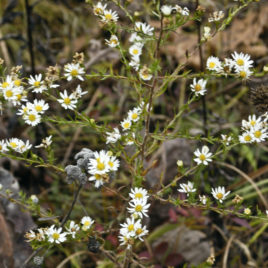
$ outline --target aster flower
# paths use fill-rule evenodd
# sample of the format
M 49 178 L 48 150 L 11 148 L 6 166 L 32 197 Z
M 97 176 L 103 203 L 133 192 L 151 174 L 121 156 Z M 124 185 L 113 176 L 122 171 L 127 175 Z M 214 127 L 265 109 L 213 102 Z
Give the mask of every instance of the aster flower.
M 195 163 L 196 161 L 198 165 L 201 164 L 207 165 L 209 164 L 207 163 L 212 161 L 211 157 L 212 155 L 213 154 L 209 152 L 209 148 L 207 146 L 203 146 L 201 150 L 201 152 L 198 148 L 194 153 L 194 154 L 197 158 L 194 159 Z
M 221 20 L 224 16 L 224 12 L 222 11 L 216 11 L 212 13 L 208 19 L 208 22 L 212 22 Z
M 75 90 L 72 94 L 74 98 L 74 99 L 78 99 L 83 98 L 81 97 L 89 92 L 86 91 L 82 91 L 82 89 L 80 85 L 78 85 Z
M 149 69 L 145 66 L 139 71 L 139 76 L 142 80 L 147 81 L 151 80 L 153 76 L 152 75 Z
M 153 34 L 154 28 L 149 25 L 145 23 L 140 22 L 136 22 L 135 25 L 135 30 L 139 32 L 141 32 L 145 35 L 152 36 Z
M 193 80 L 193 82 L 190 87 L 191 87 L 191 89 L 195 94 L 196 95 L 204 95 L 206 91 L 206 85 L 207 81 L 203 79 L 199 79 L 197 82 L 195 77 Z
M 134 187 L 136 188 L 133 189 L 132 187 L 130 194 L 129 192 L 129 196 L 134 200 L 135 199 L 139 200 L 143 200 L 143 199 L 147 201 L 149 197 L 148 194 L 147 190 L 143 188 Z
M 134 217 L 139 216 L 137 217 L 143 218 L 143 216 L 149 217 L 148 216 L 148 209 L 150 206 L 150 204 L 147 204 L 147 200 L 143 199 L 133 199 L 135 200 L 131 200 L 131 202 L 129 202 L 130 207 L 128 209 L 129 213 L 133 214 Z
M 83 230 L 85 231 L 90 229 L 94 222 L 94 220 L 92 220 L 89 216 L 85 216 L 81 219 L 81 223 L 83 226 L 82 225 L 82 230 Z
M 23 116 L 23 118 L 28 125 L 34 126 L 38 125 L 41 121 L 41 117 L 39 113 L 38 113 L 34 110 L 33 109 L 29 109 Z
M 207 61 L 206 65 L 208 70 L 214 71 L 219 73 L 220 72 L 223 70 L 221 63 L 221 60 L 220 62 L 219 58 L 212 56 L 210 56 L 207 60 Z
M 61 227 L 57 229 L 53 224 L 46 232 L 46 233 L 48 237 L 48 242 L 52 243 L 56 243 L 59 244 L 65 241 L 66 241 L 66 232 L 62 233 L 62 229 Z
M 140 227 L 140 221 L 139 219 L 136 223 L 134 217 L 129 217 L 131 218 L 127 218 L 125 223 L 124 224 L 120 224 L 121 228 L 122 227 L 121 229 L 125 229 L 130 235 L 130 236 L 134 236 L 135 235 L 135 231 L 137 227 Z
M 239 136 L 239 142 L 242 143 L 251 143 L 255 140 L 254 139 L 251 133 L 252 132 L 247 131 L 243 133 L 241 133 L 243 134 Z
M 51 145 L 52 141 L 52 135 L 50 135 L 50 136 L 43 139 L 42 140 L 41 144 L 34 147 L 37 148 L 47 148 Z
M 211 190 L 213 191 L 211 192 L 214 198 L 218 200 L 219 200 L 220 203 L 223 203 L 223 199 L 224 201 L 229 194 L 230 194 L 230 191 L 226 192 L 225 191 L 225 187 L 220 187 L 220 186 Z
M 207 197 L 204 195 L 200 196 L 202 195 L 199 195 L 199 199 L 202 204 L 205 205 L 206 205 L 207 201 Z
M 232 56 L 234 63 L 235 67 L 239 70 L 240 69 L 248 69 L 253 67 L 253 60 L 251 60 L 249 55 L 247 54 L 239 53 L 235 52 L 230 56 Z
M 170 16 L 172 12 L 173 8 L 172 6 L 168 5 L 164 5 L 160 7 L 162 8 L 160 9 L 163 15 L 166 16 Z
M 60 92 L 60 95 L 61 99 L 58 99 L 58 101 L 64 109 L 70 109 L 72 110 L 76 108 L 77 100 L 74 96 L 73 94 L 68 95 L 66 90 L 64 90 L 64 93 Z
M 141 111 L 141 109 L 137 107 L 138 108 L 135 108 L 132 110 L 128 112 L 128 119 L 134 122 L 136 122 L 140 119 L 139 118 Z
M 88 172 L 93 175 L 96 174 L 103 175 L 109 172 L 110 171 L 110 167 L 108 163 L 110 159 L 110 158 L 106 153 L 106 152 L 102 150 L 103 151 L 98 152 L 94 152 L 94 158 L 90 158 L 89 161 L 88 168 Z
M 132 124 L 131 121 L 132 120 L 126 119 L 124 120 L 120 123 L 120 124 L 124 132 L 125 131 L 126 131 L 130 129 Z
M 194 187 L 193 182 L 192 184 L 189 180 L 187 184 L 184 183 L 180 184 L 180 187 L 182 188 L 178 189 L 178 191 L 183 193 L 187 193 L 187 196 L 189 196 L 189 193 L 195 192 L 196 190 Z
M 120 164 L 119 160 L 115 158 L 117 157 L 113 156 L 110 156 L 109 161 L 108 159 L 108 164 L 111 172 L 112 171 L 117 171 Z
M 143 241 L 143 238 L 142 237 L 148 234 L 149 231 L 147 230 L 146 226 L 141 226 L 135 229 L 135 235 L 139 240 Z
M 109 40 L 105 39 L 107 45 L 114 48 L 115 46 L 116 48 L 119 44 L 119 43 L 118 39 L 116 35 L 112 35 Z
M 32 107 L 36 112 L 41 114 L 45 113 L 45 111 L 49 109 L 49 105 L 43 100 L 39 100 L 35 99 L 33 103 Z
M 84 76 L 84 72 L 85 74 L 84 68 L 80 67 L 80 65 L 79 64 L 69 63 L 71 64 L 66 64 L 64 67 L 65 74 L 64 74 L 68 81 L 70 81 L 74 78 L 78 78 L 79 80 L 84 81 L 83 74 Z
M 104 5 L 100 2 L 98 2 L 96 6 L 95 4 L 93 7 L 93 13 L 98 16 L 101 16 L 104 12 L 105 8 L 106 10 L 107 4 L 104 4 Z
M 2 152 L 3 153 L 8 151 L 7 145 L 5 141 L 6 140 L 0 140 L 0 152 Z
M 106 23 L 109 23 L 118 21 L 118 17 L 119 18 L 117 13 L 116 11 L 108 10 L 104 10 L 102 15 L 101 16 L 102 21 Z
M 34 76 L 30 76 L 29 81 L 28 79 L 29 86 L 30 84 L 30 89 L 33 89 L 33 92 L 36 93 L 41 93 L 46 90 L 47 90 L 47 88 L 42 79 L 42 74 L 39 74 Z
M 106 144 L 111 143 L 116 143 L 121 137 L 121 135 L 118 128 L 114 128 L 114 132 L 106 132 L 107 137 L 106 138 Z
M 134 58 L 138 58 L 142 53 L 142 45 L 139 44 L 141 43 L 137 43 L 133 45 L 129 48 L 129 52 Z
M 230 143 L 232 139 L 231 137 L 227 135 L 221 134 L 222 141 L 228 146 Z
M 71 221 L 68 227 L 65 227 L 65 228 L 67 232 L 67 234 L 72 236 L 72 238 L 75 238 L 76 234 L 80 229 L 79 225 L 77 224 L 73 221 Z

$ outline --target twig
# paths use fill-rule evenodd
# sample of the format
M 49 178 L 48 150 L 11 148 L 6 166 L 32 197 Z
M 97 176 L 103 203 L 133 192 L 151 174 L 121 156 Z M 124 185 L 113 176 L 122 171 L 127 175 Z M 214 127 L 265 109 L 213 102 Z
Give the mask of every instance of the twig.
M 230 236 L 232 237 L 228 240 L 225 250 L 223 260 L 223 266 L 221 267 L 226 268 L 227 268 L 227 263 L 229 251 L 233 240 L 234 240 L 234 236 Z

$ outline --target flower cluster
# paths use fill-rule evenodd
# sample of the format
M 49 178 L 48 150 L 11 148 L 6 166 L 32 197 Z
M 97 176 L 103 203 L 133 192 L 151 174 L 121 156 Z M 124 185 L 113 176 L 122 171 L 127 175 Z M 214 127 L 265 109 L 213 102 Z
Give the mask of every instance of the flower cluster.
M 2 152 L 3 153 L 8 151 L 9 149 L 18 153 L 23 153 L 29 150 L 32 146 L 29 142 L 28 140 L 25 142 L 20 139 L 16 138 L 12 138 L 8 140 L 0 140 L 0 152 Z
M 177 5 L 173 6 L 169 5 L 164 5 L 162 6 L 161 7 L 161 11 L 164 16 L 171 16 L 169 15 L 178 13 L 183 16 L 189 16 L 189 9 L 186 7 L 182 8 L 181 6 Z
M 219 60 L 219 58 L 212 56 L 208 57 L 206 65 L 208 70 L 213 71 L 217 73 L 228 74 L 234 71 L 235 74 L 239 77 L 243 79 L 248 79 L 253 72 L 252 73 L 251 69 L 253 66 L 253 62 L 248 54 L 246 54 L 234 52 L 231 56 L 233 57 L 231 58 L 225 58 L 224 63 Z
M 85 216 L 81 219 L 80 224 L 76 224 L 73 220 L 69 222 L 64 226 L 65 232 L 63 230 L 63 226 L 58 228 L 54 225 L 51 226 L 47 228 L 40 228 L 35 231 L 31 230 L 25 234 L 25 238 L 26 238 L 28 243 L 33 241 L 38 242 L 46 242 L 59 244 L 66 241 L 68 238 L 71 239 L 75 239 L 78 231 L 82 230 L 85 231 L 89 231 L 92 226 L 94 222 L 89 216 Z
M 119 166 L 119 160 L 114 156 L 113 156 L 111 152 L 107 152 L 103 150 L 99 151 L 101 152 L 95 152 L 93 153 L 93 157 L 89 159 L 88 168 L 88 172 L 91 176 L 89 177 L 89 181 L 95 181 L 95 187 L 97 188 L 99 187 L 109 180 L 109 173 L 115 171 L 117 171 Z
M 100 2 L 97 3 L 97 4 L 93 6 L 93 13 L 100 18 L 102 22 L 107 23 L 107 24 L 110 23 L 118 21 L 118 15 L 116 11 L 112 11 L 111 9 L 109 10 L 105 8 L 107 8 L 107 4 L 103 4 Z
M 268 121 L 267 116 L 263 115 L 258 117 L 254 114 L 248 117 L 248 121 L 244 120 L 242 120 L 242 129 L 243 133 L 239 137 L 240 144 L 241 143 L 245 143 L 262 142 L 266 140 L 268 136 L 267 121 Z
M 212 22 L 221 20 L 224 16 L 224 12 L 222 11 L 216 11 L 212 13 L 208 19 L 208 22 Z
M 142 237 L 148 233 L 146 226 L 142 226 L 141 219 L 142 221 L 143 216 L 148 217 L 147 211 L 150 206 L 151 205 L 147 203 L 149 197 L 146 189 L 136 187 L 136 188 L 132 189 L 129 195 L 131 199 L 129 203 L 130 208 L 129 206 L 128 210 L 131 215 L 128 219 L 127 217 L 125 224 L 121 224 L 119 239 L 121 243 L 121 245 L 128 245 L 129 248 L 133 244 L 135 239 L 139 239 L 143 241 Z

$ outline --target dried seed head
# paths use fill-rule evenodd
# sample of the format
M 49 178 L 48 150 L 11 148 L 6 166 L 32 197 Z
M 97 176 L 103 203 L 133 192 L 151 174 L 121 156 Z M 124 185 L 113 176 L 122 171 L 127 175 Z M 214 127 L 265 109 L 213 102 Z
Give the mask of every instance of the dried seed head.
M 17 76 L 20 72 L 20 71 L 22 68 L 22 66 L 14 66 L 16 67 L 12 67 L 11 70 L 11 76 Z
M 1 57 L 0 59 L 0 65 L 3 65 L 4 63 L 4 61 Z
M 77 63 L 82 64 L 84 63 L 84 53 L 83 52 L 81 53 L 76 52 L 74 56 L 73 57 L 73 63 Z
M 47 69 L 46 76 L 46 80 L 49 81 L 54 81 L 58 79 L 59 77 L 60 70 L 58 66 L 57 65 L 55 66 L 49 66 Z
M 268 85 L 260 84 L 262 85 L 258 85 L 255 87 L 251 87 L 250 92 L 250 97 L 258 112 L 262 114 L 268 111 Z
M 232 203 L 237 204 L 241 203 L 243 200 L 244 199 L 240 196 L 238 195 L 236 195 L 234 199 L 233 198 Z

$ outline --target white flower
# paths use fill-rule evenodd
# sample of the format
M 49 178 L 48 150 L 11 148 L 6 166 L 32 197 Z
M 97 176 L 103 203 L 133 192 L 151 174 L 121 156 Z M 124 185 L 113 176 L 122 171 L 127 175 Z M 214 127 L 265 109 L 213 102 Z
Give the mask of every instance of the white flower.
M 229 195 L 230 191 L 226 192 L 225 191 L 225 187 L 221 187 L 219 186 L 218 188 L 212 189 L 212 192 L 211 192 L 214 198 L 218 200 L 219 200 L 220 203 L 224 202 L 222 201 L 226 199 L 227 195 Z
M 17 138 L 12 138 L 10 139 L 9 139 L 6 143 L 8 147 L 16 152 L 21 153 L 23 153 L 30 149 L 32 146 L 27 139 L 26 143 L 21 140 Z
M 185 16 L 189 16 L 189 9 L 186 7 L 185 7 L 180 11 L 181 15 Z
M 150 72 L 150 70 L 145 66 L 139 71 L 139 75 L 142 80 L 147 81 L 151 80 L 153 76 L 152 75 Z
M 35 99 L 33 103 L 33 105 L 32 105 L 36 112 L 41 114 L 45 113 L 45 111 L 49 109 L 49 105 L 43 100 L 39 100 Z
M 129 52 L 134 58 L 134 59 L 138 58 L 142 53 L 142 45 L 141 47 L 140 43 L 137 43 L 133 45 L 129 48 Z
M 136 71 L 138 71 L 140 67 L 140 63 L 139 58 L 135 57 L 132 57 L 131 62 L 130 60 L 129 65 Z
M 143 238 L 142 237 L 148 234 L 149 231 L 147 230 L 146 226 L 140 226 L 136 228 L 135 231 L 135 236 L 141 240 L 142 242 L 143 240 Z
M 222 141 L 228 146 L 230 143 L 232 139 L 231 137 L 227 135 L 221 134 Z
M 51 243 L 55 243 L 59 244 L 65 241 L 66 239 L 66 233 L 62 233 L 62 229 L 61 227 L 57 229 L 53 224 L 46 232 L 46 233 L 48 237 L 48 241 Z
M 208 40 L 212 37 L 211 34 L 211 28 L 207 26 L 204 27 L 203 36 L 203 40 Z
M 143 199 L 134 199 L 129 202 L 130 208 L 128 208 L 129 213 L 133 214 L 133 216 L 137 216 L 141 218 L 144 216 L 148 217 L 148 209 L 150 206 L 150 204 L 147 204 L 147 200 Z
M 42 74 L 39 74 L 34 76 L 30 76 L 29 81 L 28 79 L 29 86 L 30 84 L 30 89 L 33 89 L 33 92 L 37 93 L 41 93 L 46 90 L 47 90 L 47 88 L 45 84 L 44 85 L 44 81 L 42 81 Z
M 94 187 L 95 186 L 97 188 L 98 188 L 104 184 L 105 180 L 104 176 L 106 176 L 104 175 L 106 174 L 102 175 L 95 173 L 94 175 L 90 176 L 88 180 L 91 181 L 95 181 Z
M 89 173 L 93 175 L 96 174 L 103 175 L 109 172 L 110 171 L 110 167 L 108 163 L 110 159 L 110 158 L 106 153 L 106 152 L 102 150 L 99 152 L 94 152 L 94 158 L 89 159 L 88 170 Z
M 108 4 L 104 4 L 104 5 L 100 2 L 98 2 L 96 6 L 95 4 L 93 7 L 93 13 L 98 16 L 99 16 L 103 14 L 105 9 L 106 9 L 107 5 Z
M 3 188 L 3 186 L 0 182 L 0 192 Z
M 5 79 L 1 84 L 0 82 L 0 89 L 4 90 L 5 88 L 9 87 L 13 87 L 14 83 L 12 77 L 8 75 L 7 75 Z
M 52 141 L 52 135 L 50 135 L 50 136 L 43 139 L 42 138 L 42 143 L 39 145 L 35 146 L 35 148 L 47 148 L 51 145 Z
M 64 67 L 65 74 L 64 74 L 68 81 L 70 81 L 74 78 L 78 78 L 79 80 L 84 81 L 84 78 L 82 77 L 84 74 L 85 73 L 84 68 L 80 67 L 80 65 L 79 64 L 69 63 L 71 64 L 66 64 Z
M 129 196 L 133 199 L 139 200 L 143 200 L 143 199 L 147 201 L 149 197 L 148 194 L 147 190 L 143 188 L 139 188 L 135 187 L 134 190 L 132 187 L 130 194 L 129 192 Z
M 21 105 L 22 102 L 27 102 L 27 95 L 26 91 L 23 90 L 23 87 L 16 87 L 17 91 L 15 93 L 15 97 L 13 101 L 12 102 L 12 103 L 14 106 Z
M 251 133 L 253 137 L 253 141 L 256 142 L 261 142 L 265 141 L 268 136 L 267 129 L 263 129 L 259 126 L 261 125 L 257 125 L 257 126 L 252 128 L 250 132 Z
M 29 109 L 23 116 L 23 118 L 28 125 L 34 126 L 38 125 L 41 121 L 41 117 L 40 114 L 38 114 L 35 110 Z
M 131 127 L 131 120 L 127 119 L 126 119 L 124 120 L 120 123 L 120 124 L 123 130 L 124 131 L 129 130 Z
M 79 84 L 73 93 L 72 93 L 74 98 L 77 99 L 83 98 L 81 97 L 86 94 L 87 94 L 87 91 L 82 91 L 82 89 L 80 85 Z
M 139 43 L 141 47 L 142 46 L 143 46 L 145 42 L 145 40 L 135 32 L 133 33 L 132 33 L 129 39 L 130 42 L 133 43 Z
M 201 164 L 208 165 L 208 162 L 212 161 L 211 157 L 212 155 L 213 154 L 209 152 L 209 148 L 207 146 L 203 146 L 201 150 L 201 153 L 199 149 L 197 149 L 194 153 L 194 154 L 197 158 L 194 159 L 195 163 L 196 161 L 198 165 Z
M 164 16 L 169 16 L 172 12 L 172 8 L 173 10 L 172 6 L 168 5 L 164 5 L 162 6 L 161 7 L 161 12 L 162 12 Z
M 2 93 L 4 98 L 8 101 L 12 101 L 12 102 L 17 100 L 17 95 L 21 93 L 20 92 L 18 88 L 14 87 L 11 85 L 9 86 L 8 86 L 2 89 Z
M 70 109 L 72 110 L 76 108 L 77 100 L 74 96 L 73 94 L 68 95 L 66 90 L 64 90 L 64 93 L 60 92 L 60 95 L 61 99 L 58 99 L 58 101 L 64 109 Z
M 122 227 L 121 229 L 126 229 L 126 231 L 131 235 L 129 236 L 134 236 L 135 234 L 135 229 L 140 226 L 140 221 L 139 219 L 136 223 L 134 217 L 129 217 L 131 218 L 127 218 L 125 223 L 124 224 L 120 224 L 121 228 Z
M 244 210 L 244 214 L 249 215 L 251 214 L 251 209 L 249 208 L 245 208 Z
M 139 32 L 141 32 L 146 35 L 152 36 L 153 34 L 154 28 L 149 25 L 145 23 L 140 22 L 136 22 L 135 25 L 135 30 Z
M 246 67 L 240 68 L 238 68 L 235 64 L 235 72 L 240 78 L 244 79 L 248 79 L 253 73 L 251 70 Z
M 112 143 L 116 143 L 121 137 L 121 135 L 118 128 L 114 128 L 114 132 L 106 132 L 107 137 L 106 138 L 106 144 Z
M 131 242 L 133 238 L 133 235 L 132 237 L 131 233 L 128 232 L 126 228 L 121 228 L 120 231 L 120 235 L 118 236 L 120 243 L 120 245 L 124 245 L 128 244 L 130 248 L 130 246 Z
M 101 16 L 103 22 L 107 23 L 114 22 L 118 21 L 118 15 L 116 11 L 108 10 L 104 10 L 102 15 Z
M 0 140 L 0 152 L 4 153 L 4 152 L 8 151 L 7 145 L 5 141 L 4 140 Z
M 206 65 L 208 70 L 219 72 L 221 72 L 223 69 L 221 63 L 221 62 L 217 57 L 211 56 L 207 59 L 207 61 Z
M 33 203 L 37 204 L 39 201 L 38 197 L 35 195 L 31 195 L 30 198 L 31 199 Z
M 132 110 L 128 112 L 128 119 L 134 122 L 136 122 L 140 119 L 139 118 L 141 111 L 141 109 L 137 107 L 138 108 L 135 108 Z
M 204 95 L 206 91 L 206 85 L 207 81 L 203 79 L 199 79 L 197 82 L 195 77 L 193 80 L 193 83 L 190 85 L 191 89 L 195 94 L 196 95 Z
M 118 159 L 117 160 L 115 156 L 110 156 L 110 160 L 109 158 L 108 163 L 110 170 L 111 171 L 117 171 L 120 164 L 119 160 Z
M 238 54 L 239 53 L 235 52 L 230 56 L 232 56 L 235 66 L 238 70 L 242 70 L 251 68 L 252 66 L 253 68 L 253 60 L 250 60 L 250 56 L 247 54 L 243 54 L 242 52 Z
M 115 46 L 116 48 L 119 44 L 119 43 L 118 39 L 116 35 L 112 35 L 109 40 L 105 39 L 107 45 L 114 48 Z
M 224 16 L 224 12 L 222 11 L 216 11 L 212 13 L 208 19 L 208 22 L 218 21 L 222 19 Z
M 199 199 L 202 204 L 205 205 L 206 205 L 207 201 L 207 198 L 204 194 L 203 196 L 199 195 Z
M 185 183 L 180 184 L 181 189 L 178 189 L 178 191 L 183 193 L 187 193 L 187 197 L 189 194 L 189 193 L 197 191 L 196 190 L 194 187 L 193 182 L 192 184 L 189 180 L 187 184 L 183 184 Z
M 69 225 L 69 227 L 65 227 L 66 231 L 67 229 L 67 234 L 68 234 L 72 236 L 72 238 L 75 238 L 76 234 L 80 229 L 79 225 L 77 224 L 73 221 L 71 221 Z
M 86 230 L 90 229 L 93 223 L 94 223 L 94 219 L 93 221 L 89 216 L 84 216 L 81 220 L 81 224 L 83 225 L 82 228 L 82 230 L 86 231 Z
M 249 121 L 243 120 L 242 121 L 242 128 L 246 130 L 250 130 L 251 128 L 257 126 L 255 125 L 259 125 L 262 121 L 261 117 L 258 117 L 258 119 L 254 113 L 253 115 L 249 115 L 248 120 Z
M 254 140 L 252 135 L 251 132 L 245 131 L 247 132 L 241 133 L 243 134 L 239 136 L 239 142 L 242 143 L 252 143 Z

